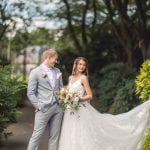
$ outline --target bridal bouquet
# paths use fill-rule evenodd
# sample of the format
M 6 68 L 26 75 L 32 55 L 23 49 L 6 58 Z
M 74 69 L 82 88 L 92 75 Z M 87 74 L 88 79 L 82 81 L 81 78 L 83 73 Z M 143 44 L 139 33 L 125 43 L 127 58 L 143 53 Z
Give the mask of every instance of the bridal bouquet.
M 58 92 L 56 93 L 59 99 L 59 103 L 60 105 L 63 109 L 67 109 L 78 110 L 79 108 L 82 104 L 82 102 L 80 100 L 79 95 L 75 92 L 70 92 L 67 88 L 63 88 Z

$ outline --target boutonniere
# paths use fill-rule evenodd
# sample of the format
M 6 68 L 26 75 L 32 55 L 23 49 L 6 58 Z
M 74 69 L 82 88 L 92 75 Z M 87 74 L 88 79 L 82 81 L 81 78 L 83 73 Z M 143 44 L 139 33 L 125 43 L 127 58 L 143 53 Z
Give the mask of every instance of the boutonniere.
M 42 78 L 43 78 L 47 77 L 47 73 L 42 73 Z

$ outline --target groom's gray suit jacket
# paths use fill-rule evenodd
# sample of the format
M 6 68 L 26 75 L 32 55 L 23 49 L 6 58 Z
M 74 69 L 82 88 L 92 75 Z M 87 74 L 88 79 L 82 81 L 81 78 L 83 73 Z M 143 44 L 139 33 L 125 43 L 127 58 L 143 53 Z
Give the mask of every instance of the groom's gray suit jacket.
M 42 112 L 46 112 L 51 105 L 52 105 L 52 101 L 56 100 L 54 101 L 58 102 L 57 101 L 56 91 L 57 91 L 62 87 L 63 87 L 62 75 L 61 71 L 57 68 L 54 67 L 54 69 L 56 76 L 56 80 L 55 85 L 53 88 L 48 77 L 42 65 L 41 65 L 31 71 L 29 78 L 27 94 L 29 99 L 33 105 L 35 107 L 36 111 L 41 110 Z

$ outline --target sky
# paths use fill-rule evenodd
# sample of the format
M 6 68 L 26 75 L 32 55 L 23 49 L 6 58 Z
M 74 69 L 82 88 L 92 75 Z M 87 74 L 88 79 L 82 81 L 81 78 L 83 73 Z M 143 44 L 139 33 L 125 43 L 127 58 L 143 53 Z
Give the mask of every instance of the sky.
M 44 27 L 51 30 L 60 28 L 60 26 L 65 25 L 66 25 L 66 22 L 64 21 L 59 22 L 61 21 L 56 21 L 56 19 L 51 19 L 45 20 L 45 17 L 43 16 L 37 16 L 35 7 L 39 7 L 42 12 L 46 13 L 48 12 L 55 13 L 55 11 L 58 7 L 58 4 L 59 0 L 24 0 L 4 0 L 0 2 L 1 5 L 7 4 L 7 7 L 5 8 L 8 15 L 15 16 L 23 16 L 24 20 L 25 19 L 29 18 L 29 16 L 32 16 L 32 24 L 31 22 L 27 29 L 28 29 L 29 33 L 30 32 L 34 30 L 38 27 Z M 13 17 L 13 19 L 17 22 L 16 27 L 17 30 L 22 29 L 24 26 L 23 20 L 18 17 Z M 16 4 L 23 3 L 26 9 L 24 10 L 19 11 L 18 9 L 14 9 L 13 5 L 14 3 Z M 35 13 L 36 15 L 36 16 L 34 15 Z

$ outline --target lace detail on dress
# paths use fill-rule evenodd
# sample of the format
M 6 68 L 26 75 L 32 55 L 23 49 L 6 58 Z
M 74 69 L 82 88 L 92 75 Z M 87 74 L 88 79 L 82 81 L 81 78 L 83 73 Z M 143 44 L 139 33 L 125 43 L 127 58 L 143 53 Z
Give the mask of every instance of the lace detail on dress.
M 72 83 L 72 81 L 71 79 L 68 85 L 69 92 L 70 91 L 76 92 L 80 95 L 78 96 L 84 96 L 85 94 L 85 90 L 82 84 L 81 85 L 81 80 L 86 77 L 81 76 L 80 78 Z

